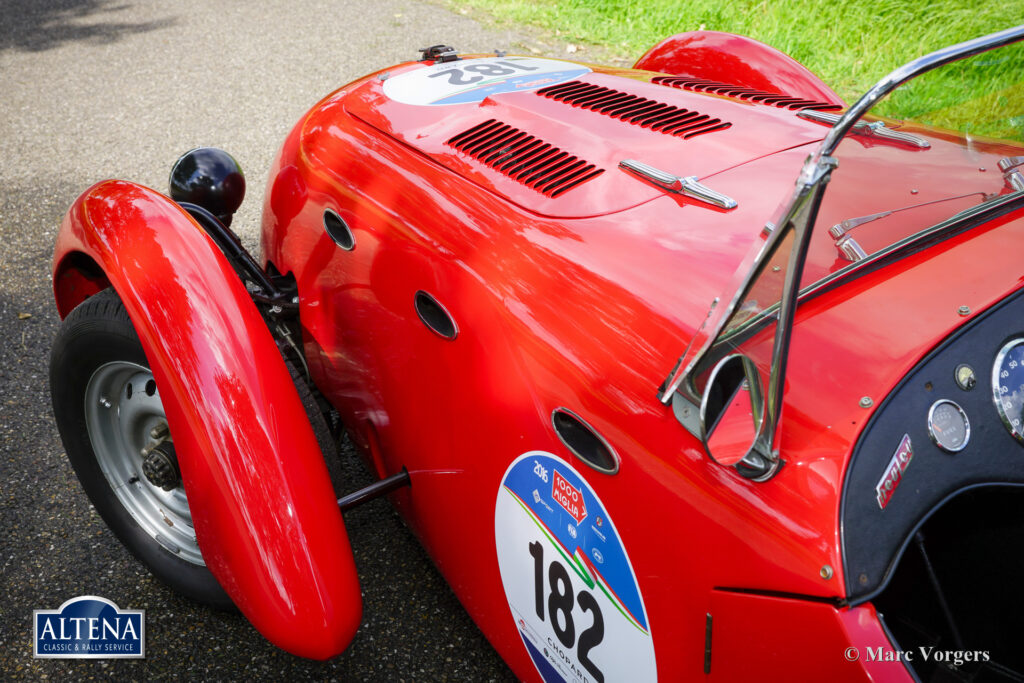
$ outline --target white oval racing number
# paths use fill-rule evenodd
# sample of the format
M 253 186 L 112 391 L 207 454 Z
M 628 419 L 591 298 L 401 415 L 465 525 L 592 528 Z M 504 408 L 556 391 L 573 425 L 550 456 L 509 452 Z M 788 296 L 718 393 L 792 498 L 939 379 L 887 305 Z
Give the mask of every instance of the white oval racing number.
M 413 69 L 384 81 L 383 88 L 385 95 L 395 101 L 419 106 L 466 104 L 481 102 L 487 97 L 504 93 L 528 91 L 573 79 L 590 72 L 589 68 L 576 64 L 554 60 L 519 57 L 477 58 L 440 63 Z
M 497 498 L 495 522 L 496 546 L 502 581 L 513 617 L 526 648 L 543 679 L 548 682 L 599 683 L 626 680 L 635 683 L 657 680 L 654 648 L 639 587 L 616 528 L 594 492 L 580 474 L 566 462 L 545 452 L 530 452 L 518 458 L 506 472 Z
M 450 85 L 467 85 L 479 82 L 486 76 L 500 76 L 512 74 L 518 71 L 535 71 L 539 68 L 521 64 L 519 65 L 506 61 L 477 64 L 471 64 L 463 68 L 453 68 L 428 75 L 429 78 L 447 77 Z M 473 74 L 467 77 L 466 73 Z

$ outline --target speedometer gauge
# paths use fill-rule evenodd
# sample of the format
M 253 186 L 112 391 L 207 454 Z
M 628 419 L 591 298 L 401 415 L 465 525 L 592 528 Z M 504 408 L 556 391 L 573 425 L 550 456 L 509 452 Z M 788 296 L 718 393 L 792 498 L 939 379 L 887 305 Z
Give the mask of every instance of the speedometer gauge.
M 1024 381 L 1024 338 L 1017 338 L 1005 344 L 998 353 L 993 366 L 992 379 L 995 406 L 1005 426 L 1016 439 L 1024 444 Z

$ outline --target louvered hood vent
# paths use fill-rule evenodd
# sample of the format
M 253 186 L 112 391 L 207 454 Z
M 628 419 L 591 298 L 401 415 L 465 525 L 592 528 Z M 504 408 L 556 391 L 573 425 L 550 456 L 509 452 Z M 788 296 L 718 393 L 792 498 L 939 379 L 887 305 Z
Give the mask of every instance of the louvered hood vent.
M 589 110 L 665 134 L 687 138 L 731 127 L 731 123 L 697 112 L 609 88 L 576 81 L 569 82 L 539 89 L 536 94 Z
M 507 176 L 549 197 L 555 197 L 594 178 L 605 171 L 594 165 L 512 126 L 490 119 L 449 139 L 446 144 L 472 157 Z
M 698 92 L 703 92 L 727 96 L 751 102 L 770 105 L 795 111 L 802 110 L 835 110 L 842 109 L 841 105 L 793 97 L 715 81 L 686 77 L 660 76 L 652 79 L 652 83 Z

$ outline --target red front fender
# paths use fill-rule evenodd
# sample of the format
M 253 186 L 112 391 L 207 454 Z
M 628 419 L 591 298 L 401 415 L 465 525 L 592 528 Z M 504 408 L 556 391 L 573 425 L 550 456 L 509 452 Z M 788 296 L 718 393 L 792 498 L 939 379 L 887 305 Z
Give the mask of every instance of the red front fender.
M 95 283 L 101 274 L 79 266 L 89 257 L 121 297 L 139 336 L 161 394 L 188 496 L 198 542 L 208 567 L 252 624 L 275 645 L 301 656 L 322 659 L 341 653 L 353 637 L 361 616 L 360 590 L 348 539 L 319 448 L 291 379 L 265 323 L 223 255 L 201 229 L 178 205 L 155 191 L 124 181 L 107 181 L 91 187 L 73 204 L 62 224 L 55 251 L 54 287 L 62 317 L 77 303 L 65 283 Z M 68 277 L 67 268 L 79 268 L 80 276 Z
M 812 72 L 795 60 L 777 49 L 748 37 L 715 31 L 693 31 L 672 36 L 655 45 L 635 63 L 634 68 L 714 81 L 844 106 L 843 100 Z

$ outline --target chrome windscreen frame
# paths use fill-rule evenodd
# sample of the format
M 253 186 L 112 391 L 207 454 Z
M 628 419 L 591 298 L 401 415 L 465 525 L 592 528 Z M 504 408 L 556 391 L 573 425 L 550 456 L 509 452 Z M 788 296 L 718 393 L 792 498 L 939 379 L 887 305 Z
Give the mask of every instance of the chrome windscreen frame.
M 826 186 L 837 163 L 833 155 L 841 142 L 871 108 L 900 85 L 938 67 L 1022 40 L 1024 36 L 1024 25 L 944 48 L 915 60 L 893 71 L 878 82 L 848 109 L 829 131 L 819 147 L 805 162 L 790 200 L 766 228 L 770 232 L 764 243 L 751 250 L 737 269 L 725 296 L 715 300 L 703 326 L 699 329 L 668 378 L 659 390 L 659 401 L 672 405 L 681 422 L 693 433 L 695 425 L 690 417 L 702 401 L 697 381 L 713 362 L 714 357 L 735 349 L 735 329 L 729 330 L 730 320 L 767 270 L 769 263 L 785 240 L 792 239 L 781 296 L 778 306 L 768 306 L 758 319 L 777 311 L 764 418 L 753 447 L 736 469 L 741 475 L 756 481 L 766 481 L 777 472 L 781 462 L 777 446 L 777 439 L 787 355 L 802 274 L 811 234 Z

